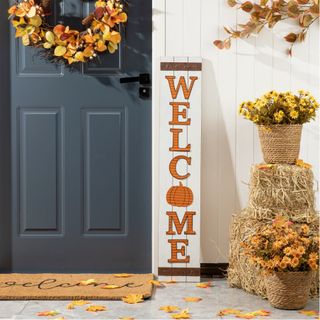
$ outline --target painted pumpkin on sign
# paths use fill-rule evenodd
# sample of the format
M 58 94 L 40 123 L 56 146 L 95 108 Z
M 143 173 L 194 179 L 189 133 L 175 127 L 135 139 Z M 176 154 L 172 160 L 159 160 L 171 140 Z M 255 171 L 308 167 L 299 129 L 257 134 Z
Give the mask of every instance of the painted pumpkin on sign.
M 190 206 L 193 202 L 193 194 L 192 190 L 188 187 L 184 186 L 180 181 L 179 186 L 173 186 L 168 190 L 166 198 L 168 203 L 173 206 L 180 207 L 186 207 Z

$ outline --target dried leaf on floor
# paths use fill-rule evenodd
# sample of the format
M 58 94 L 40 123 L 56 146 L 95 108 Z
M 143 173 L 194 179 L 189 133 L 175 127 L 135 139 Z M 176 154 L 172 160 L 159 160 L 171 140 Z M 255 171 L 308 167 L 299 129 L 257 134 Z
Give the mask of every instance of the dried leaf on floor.
M 220 310 L 217 315 L 219 316 L 232 315 L 236 315 L 241 314 L 241 311 L 236 309 L 222 309 L 224 310 Z
M 149 283 L 155 286 L 156 287 L 165 287 L 165 285 L 163 284 L 164 283 L 156 280 L 149 280 Z
M 94 279 L 90 279 L 86 280 L 80 281 L 80 285 L 82 286 L 86 286 L 94 284 L 96 284 L 96 280 Z
M 77 306 L 81 306 L 92 303 L 90 301 L 82 300 L 76 300 L 71 302 L 67 305 L 67 309 L 72 310 L 70 309 L 74 309 Z
M 135 304 L 139 303 L 144 302 L 144 300 L 143 295 L 139 294 L 131 294 L 127 295 L 128 296 L 122 298 L 122 301 L 129 304 Z
M 271 312 L 266 310 L 259 310 L 255 311 L 249 313 L 255 316 L 270 316 L 271 314 Z
M 135 320 L 135 318 L 131 317 L 123 317 L 119 318 L 119 320 Z
M 105 311 L 107 310 L 105 306 L 99 305 L 93 305 L 89 306 L 87 309 L 86 307 L 86 311 L 91 312 L 98 312 Z
M 39 312 L 38 311 L 37 316 L 42 316 L 46 317 L 55 316 L 59 314 L 59 312 L 55 311 L 51 310 L 53 311 L 47 311 Z
M 213 287 L 213 283 L 211 282 L 201 282 L 203 283 L 198 283 L 197 282 L 196 287 L 201 288 L 206 288 Z
M 171 279 L 173 280 L 168 280 L 162 281 L 162 283 L 167 284 L 176 284 L 177 282 L 178 281 Z
M 191 317 L 191 315 L 189 313 L 189 309 L 185 309 L 183 310 L 179 313 L 171 315 L 172 318 L 175 319 L 190 319 Z
M 162 306 L 161 305 L 160 310 L 164 311 L 168 313 L 172 313 L 180 310 L 181 309 L 177 306 L 174 306 L 168 305 L 166 306 Z
M 104 285 L 106 286 L 102 286 L 101 289 L 116 289 L 120 288 L 120 286 L 114 285 Z
M 319 312 L 314 310 L 302 310 L 298 311 L 299 313 L 307 316 L 313 317 L 313 316 L 315 317 L 319 315 Z
M 242 319 L 253 319 L 257 317 L 270 316 L 271 314 L 271 312 L 264 310 L 259 310 L 251 312 L 244 313 L 240 310 L 234 309 L 225 309 L 220 311 L 219 310 L 218 316 L 233 315 L 237 318 Z
M 200 302 L 202 299 L 203 298 L 197 297 L 185 297 L 183 298 L 185 302 Z
M 132 274 L 122 273 L 120 274 L 113 274 L 114 277 L 121 278 L 126 278 L 134 276 Z

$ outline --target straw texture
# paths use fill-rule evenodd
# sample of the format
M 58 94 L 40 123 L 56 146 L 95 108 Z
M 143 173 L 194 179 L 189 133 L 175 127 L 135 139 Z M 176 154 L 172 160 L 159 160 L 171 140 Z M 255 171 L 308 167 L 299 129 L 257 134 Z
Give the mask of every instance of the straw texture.
M 251 168 L 251 173 L 249 199 L 249 206 L 239 214 L 233 215 L 230 227 L 230 247 L 229 260 L 228 279 L 230 286 L 237 287 L 266 298 L 266 285 L 263 276 L 259 268 L 251 264 L 246 256 L 242 254 L 242 250 L 240 244 L 250 236 L 255 233 L 257 229 L 270 222 L 278 215 L 284 216 L 297 223 L 307 223 L 312 231 L 317 234 L 319 233 L 319 215 L 314 208 L 314 201 L 313 178 L 312 170 L 295 166 L 284 164 L 279 164 L 269 167 L 261 167 L 261 165 L 256 165 Z M 312 275 L 310 292 L 311 296 L 319 296 L 319 283 L 318 274 Z
M 299 221 L 308 222 L 309 216 L 312 220 L 316 213 L 314 207 L 315 202 L 313 186 L 314 177 L 311 169 L 290 165 L 274 165 L 270 168 L 264 169 L 260 169 L 259 165 L 252 166 L 251 171 L 251 175 L 249 191 L 249 208 L 254 218 L 261 219 L 266 219 L 281 214 L 295 221 Z
M 258 130 L 260 139 L 263 156 L 266 163 L 279 163 L 294 164 L 299 157 L 302 128 L 302 125 L 293 125 L 282 125 L 258 126 Z
M 309 292 L 313 274 L 310 270 L 310 272 L 278 272 L 271 275 L 265 277 L 267 292 L 268 299 L 271 305 L 276 308 L 290 310 L 294 310 L 303 309 L 306 305 L 308 301 L 309 296 Z

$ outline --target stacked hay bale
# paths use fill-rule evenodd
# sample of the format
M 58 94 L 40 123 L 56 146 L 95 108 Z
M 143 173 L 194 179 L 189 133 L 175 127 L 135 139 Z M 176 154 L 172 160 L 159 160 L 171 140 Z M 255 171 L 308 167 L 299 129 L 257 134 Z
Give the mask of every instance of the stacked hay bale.
M 298 223 L 307 223 L 314 232 L 318 234 L 319 226 L 318 214 L 315 210 L 313 183 L 313 174 L 311 169 L 294 165 L 278 164 L 274 165 L 256 165 L 252 167 L 251 172 L 249 203 L 248 207 L 239 214 L 233 216 L 232 223 L 230 229 L 230 251 L 228 275 L 229 286 L 241 288 L 249 292 L 266 297 L 266 290 L 263 277 L 260 270 L 249 262 L 247 257 L 242 254 L 240 245 L 242 241 L 255 232 L 258 228 L 274 219 L 278 215 L 285 216 Z M 314 279 L 310 294 L 314 296 L 318 295 L 319 289 L 318 274 Z

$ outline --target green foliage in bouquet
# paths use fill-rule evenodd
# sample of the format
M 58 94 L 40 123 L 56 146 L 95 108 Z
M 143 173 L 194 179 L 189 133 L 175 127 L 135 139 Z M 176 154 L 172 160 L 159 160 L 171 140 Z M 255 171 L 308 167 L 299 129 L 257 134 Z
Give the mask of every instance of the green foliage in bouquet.
M 282 92 L 270 91 L 254 101 L 246 101 L 241 104 L 239 110 L 239 114 L 245 118 L 259 125 L 291 124 L 303 124 L 315 119 L 317 109 L 319 109 L 319 104 L 316 100 L 310 93 L 303 90 L 300 90 L 297 95 L 290 92 Z

